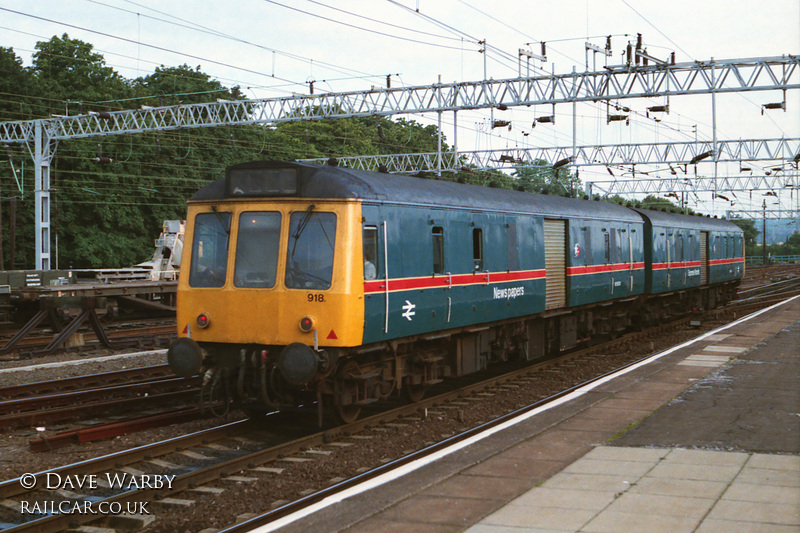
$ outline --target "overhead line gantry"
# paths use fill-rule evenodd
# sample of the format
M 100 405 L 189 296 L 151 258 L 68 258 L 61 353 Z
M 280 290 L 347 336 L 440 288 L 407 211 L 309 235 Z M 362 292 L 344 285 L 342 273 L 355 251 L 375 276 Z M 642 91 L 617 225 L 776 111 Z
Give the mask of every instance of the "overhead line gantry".
M 36 269 L 50 269 L 50 164 L 59 140 L 179 129 L 353 117 L 377 116 L 565 103 L 606 101 L 633 98 L 795 89 L 800 88 L 800 57 L 789 56 L 687 62 L 670 64 L 608 66 L 601 70 L 472 82 L 438 83 L 432 85 L 299 95 L 273 98 L 170 106 L 0 123 L 0 143 L 25 143 L 34 159 L 35 174 Z
M 635 165 L 685 165 L 714 150 L 714 141 L 670 141 L 666 142 L 599 145 L 536 147 L 521 147 L 487 150 L 448 152 L 441 153 L 433 152 L 341 157 L 336 158 L 339 165 L 362 170 L 375 171 L 381 168 L 394 173 L 412 173 L 437 170 L 458 171 L 464 167 L 478 169 L 552 165 L 566 158 L 574 157 L 571 164 L 577 167 Z M 793 160 L 800 151 L 800 137 L 790 138 L 719 140 L 716 144 L 717 162 L 746 161 L 770 161 Z M 327 158 L 308 158 L 305 162 L 324 163 Z

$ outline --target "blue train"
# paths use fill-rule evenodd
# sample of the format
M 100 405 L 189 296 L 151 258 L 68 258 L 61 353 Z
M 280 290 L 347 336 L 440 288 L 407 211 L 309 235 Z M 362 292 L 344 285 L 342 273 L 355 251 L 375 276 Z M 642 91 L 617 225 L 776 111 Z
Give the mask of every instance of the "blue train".
M 231 400 L 252 412 L 312 401 L 332 406 L 341 420 L 354 420 L 363 405 L 402 391 L 417 400 L 432 383 L 484 369 L 493 362 L 513 358 L 534 359 L 698 309 L 721 306 L 733 297 L 744 270 L 743 231 L 726 220 L 628 208 L 613 204 L 301 163 L 250 162 L 227 168 L 225 178 L 204 187 L 189 200 L 186 241 L 178 290 L 178 339 L 168 352 L 169 362 L 178 375 L 204 374 L 206 400 Z

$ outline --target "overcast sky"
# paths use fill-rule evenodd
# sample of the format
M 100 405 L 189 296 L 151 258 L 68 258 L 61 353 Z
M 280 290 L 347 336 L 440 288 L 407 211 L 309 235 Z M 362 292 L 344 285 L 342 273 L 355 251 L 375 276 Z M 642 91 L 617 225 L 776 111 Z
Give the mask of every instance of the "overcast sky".
M 800 53 L 800 0 L 565 0 L 555 1 L 525 0 L 243 0 L 235 1 L 119 0 L 0 0 L 0 46 L 12 47 L 28 66 L 36 42 L 64 33 L 93 44 L 111 66 L 128 79 L 148 75 L 159 65 L 195 65 L 227 86 L 239 85 L 251 97 L 267 97 L 308 92 L 308 81 L 314 81 L 315 92 L 357 90 L 385 84 L 387 75 L 392 75 L 392 86 L 428 85 L 437 81 L 477 81 L 486 76 L 497 79 L 515 77 L 518 72 L 517 54 L 520 47 L 539 52 L 541 40 L 547 42 L 547 63 L 534 62 L 548 72 L 563 73 L 586 70 L 584 42 L 603 47 L 611 34 L 613 58 L 596 57 L 597 65 L 620 64 L 626 44 L 641 33 L 649 55 L 666 58 L 674 51 L 677 61 L 766 57 Z M 711 96 L 670 98 L 670 112 L 659 124 L 643 115 L 646 107 L 663 103 L 657 99 L 621 101 L 639 113 L 629 123 L 605 123 L 605 105 L 579 105 L 577 145 L 675 141 L 712 138 Z M 458 114 L 458 144 L 461 149 L 572 145 L 572 105 L 556 106 L 556 126 L 530 127 L 534 117 L 553 113 L 549 107 L 512 109 L 501 117 L 512 121 L 512 130 L 489 130 L 488 112 L 472 111 Z M 761 112 L 761 104 L 783 100 L 780 91 L 717 96 L 717 139 L 800 137 L 800 90 L 787 95 L 787 111 Z M 701 210 L 723 212 L 729 206 L 702 200 Z M 453 137 L 452 114 L 447 114 L 443 129 L 449 140 Z M 788 207 L 795 207 L 797 191 L 780 199 Z M 607 175 L 604 169 L 586 170 L 580 177 Z M 479 40 L 488 42 L 490 54 L 480 54 Z M 435 120 L 435 116 L 416 118 L 420 121 Z M 727 166 L 722 173 L 739 172 Z

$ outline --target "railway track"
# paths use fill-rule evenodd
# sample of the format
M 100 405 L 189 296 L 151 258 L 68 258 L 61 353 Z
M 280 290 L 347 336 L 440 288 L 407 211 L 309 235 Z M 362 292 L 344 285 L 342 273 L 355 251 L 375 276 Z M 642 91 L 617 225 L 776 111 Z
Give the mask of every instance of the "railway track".
M 46 382 L 26 384 L 0 389 L 0 422 L 0 428 L 47 424 L 80 418 L 84 419 L 122 410 L 141 410 L 145 406 L 161 406 L 177 401 L 196 398 L 199 390 L 199 378 L 191 380 L 174 377 L 165 364 L 154 367 L 146 367 Z
M 22 502 L 50 502 L 75 507 L 91 502 L 94 507 L 104 500 L 108 506 L 138 505 L 147 512 L 140 517 L 126 517 L 145 526 L 156 512 L 165 524 L 182 518 L 181 502 L 203 500 L 224 491 L 234 494 L 226 499 L 237 502 L 243 486 L 281 486 L 274 494 L 274 507 L 282 508 L 278 514 L 270 514 L 262 520 L 273 520 L 297 507 L 324 498 L 329 485 L 342 489 L 363 478 L 358 470 L 369 468 L 374 476 L 418 452 L 416 448 L 398 450 L 407 435 L 439 426 L 443 427 L 428 443 L 435 447 L 470 428 L 481 425 L 521 408 L 507 403 L 506 396 L 516 392 L 536 390 L 531 405 L 630 362 L 626 346 L 639 346 L 629 351 L 641 353 L 642 342 L 654 348 L 660 336 L 687 326 L 695 317 L 687 317 L 645 332 L 629 334 L 613 341 L 526 368 L 511 369 L 476 382 L 457 381 L 457 390 L 445 390 L 442 384 L 430 390 L 431 397 L 410 405 L 389 404 L 349 425 L 316 430 L 313 406 L 302 416 L 275 413 L 258 422 L 242 421 L 181 437 L 38 473 L 33 478 L 40 489 L 28 490 L 20 477 L 0 483 L 0 525 L 0 531 L 58 531 L 97 519 L 96 515 L 71 513 L 43 515 L 21 512 Z M 91 491 L 75 491 L 73 486 L 50 491 L 47 484 L 48 474 L 53 479 L 106 479 L 105 485 Z M 732 306 L 704 313 L 703 322 L 718 320 L 726 316 L 740 316 L 752 307 L 764 307 L 764 299 L 748 302 L 749 297 Z M 364 443 L 375 443 L 375 450 L 388 445 L 393 451 L 386 456 L 377 457 L 366 452 L 353 467 L 341 454 Z M 283 472 L 304 468 L 306 473 L 296 475 L 293 482 L 276 482 Z M 495 410 L 487 419 L 473 416 L 473 408 L 481 405 Z M 107 481 L 119 479 L 137 480 L 137 486 L 115 487 Z M 157 479 L 170 479 L 169 486 L 141 486 Z M 318 471 L 336 473 L 320 483 Z M 233 523 L 237 517 L 226 515 L 220 527 Z M 109 527 L 124 527 L 115 522 L 118 518 L 105 521 Z M 763 298 L 776 298 L 776 294 L 765 291 Z M 273 428 L 281 433 L 266 433 L 265 428 Z M 557 384 L 557 389 L 541 384 L 545 382 Z M 587 379 L 588 368 L 596 375 Z M 284 508 L 283 500 L 295 502 Z M 315 482 L 304 481 L 316 475 Z M 125 511 L 130 507 L 113 507 Z
M 688 318 L 652 330 L 624 336 L 611 342 L 523 368 L 515 368 L 472 383 L 459 382 L 456 390 L 431 390 L 432 396 L 414 404 L 389 406 L 348 425 L 320 430 L 313 429 L 314 415 L 300 417 L 276 413 L 260 424 L 245 421 L 224 425 L 210 430 L 59 468 L 29 476 L 26 483 L 47 488 L 48 475 L 53 479 L 106 479 L 131 479 L 151 481 L 169 479 L 169 486 L 127 487 L 124 491 L 108 486 L 85 492 L 25 489 L 22 477 L 0 483 L 0 501 L 4 502 L 4 521 L 15 525 L 6 531 L 57 531 L 93 520 L 96 516 L 72 513 L 51 515 L 32 520 L 30 514 L 13 516 L 13 508 L 21 506 L 23 501 L 57 501 L 69 506 L 79 505 L 91 496 L 95 508 L 102 501 L 121 509 L 129 509 L 129 504 L 166 516 L 176 512 L 169 507 L 172 500 L 195 498 L 198 490 L 214 492 L 232 484 L 259 483 L 288 468 L 301 468 L 305 463 L 323 458 L 337 462 L 336 455 L 359 442 L 390 437 L 396 432 L 412 431 L 415 425 L 425 425 L 435 418 L 448 419 L 447 432 L 438 436 L 437 440 L 448 439 L 455 433 L 486 421 L 469 419 L 464 413 L 473 406 L 483 404 L 504 405 L 503 396 L 519 390 L 530 390 L 546 376 L 560 375 L 553 386 L 537 391 L 534 402 L 542 401 L 556 393 L 586 382 L 585 369 L 591 368 L 598 376 L 620 366 L 619 360 L 608 354 L 637 342 L 644 342 L 686 325 Z M 302 500 L 305 489 L 300 486 L 288 491 L 292 500 Z M 342 471 L 341 464 L 336 472 L 348 479 L 358 475 L 357 468 Z M 264 427 L 280 428 L 281 434 L 265 434 Z M 375 467 L 375 457 L 364 460 L 368 467 Z M 147 472 L 160 477 L 134 477 Z M 516 411 L 519 406 L 508 406 L 505 411 Z M 307 423 L 298 425 L 297 421 L 304 418 Z M 622 356 L 628 364 L 631 356 Z M 313 487 L 315 494 L 323 487 Z
M 44 328 L 34 332 L 27 332 L 18 340 L 13 340 L 20 331 L 16 330 L 6 330 L 0 336 L 0 347 L 12 345 L 7 351 L 7 355 L 0 355 L 0 359 L 4 357 L 12 359 L 45 355 L 61 351 L 79 351 L 84 352 L 94 350 L 102 346 L 103 340 L 88 326 L 73 333 L 71 339 L 60 348 L 52 344 L 57 333 L 50 329 Z M 138 347 L 167 346 L 177 335 L 177 330 L 174 318 L 166 319 L 160 318 L 114 324 L 106 327 L 105 337 L 115 348 Z

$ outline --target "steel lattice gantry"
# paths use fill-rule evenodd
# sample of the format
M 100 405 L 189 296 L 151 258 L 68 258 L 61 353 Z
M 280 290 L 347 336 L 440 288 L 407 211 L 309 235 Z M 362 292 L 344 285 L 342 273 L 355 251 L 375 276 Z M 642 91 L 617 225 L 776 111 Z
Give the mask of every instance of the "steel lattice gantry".
M 790 56 L 689 62 L 666 65 L 608 67 L 604 70 L 543 76 L 394 88 L 375 88 L 363 91 L 335 92 L 261 99 L 159 107 L 28 121 L 0 122 L 0 143 L 32 142 L 36 122 L 42 122 L 49 139 L 53 140 L 187 128 L 242 124 L 271 123 L 317 119 L 466 110 L 505 106 L 521 106 L 664 96 L 788 89 L 800 89 L 800 57 Z
M 199 104 L 158 107 L 113 112 L 0 123 L 0 143 L 26 143 L 34 156 L 36 178 L 36 269 L 50 269 L 49 167 L 58 140 L 110 135 L 229 125 L 283 122 L 332 118 L 418 113 L 575 102 L 617 100 L 631 98 L 790 89 L 800 89 L 800 57 L 786 56 L 679 63 L 663 65 L 607 67 L 603 70 L 544 76 L 395 88 L 375 88 L 369 90 Z
M 394 173 L 413 173 L 421 171 L 456 171 L 464 167 L 480 169 L 525 166 L 552 165 L 561 160 L 572 157 L 573 147 L 533 147 L 490 150 L 435 153 L 437 152 L 346 157 L 336 158 L 339 165 L 357 169 L 374 171 L 381 168 Z M 647 165 L 686 165 L 702 154 L 714 151 L 714 141 L 644 143 L 578 146 L 574 148 L 575 157 L 571 164 L 578 167 L 592 166 Z M 716 142 L 717 162 L 745 161 L 778 161 L 793 160 L 800 152 L 800 138 L 776 138 L 776 139 L 720 140 Z M 302 161 L 324 163 L 327 159 L 315 158 Z
M 587 188 L 596 193 L 598 188 L 604 196 L 618 194 L 622 195 L 631 194 L 662 194 L 672 192 L 678 193 L 685 192 L 710 192 L 739 191 L 796 189 L 800 188 L 800 179 L 795 172 L 770 175 L 715 177 L 692 176 L 663 178 L 644 177 L 633 179 L 619 179 L 604 181 L 593 181 L 587 182 Z
M 764 219 L 793 219 L 797 220 L 800 215 L 800 210 L 788 209 L 780 211 L 762 210 L 735 210 L 731 209 L 726 211 L 728 219 L 736 219 L 734 218 L 755 220 Z

